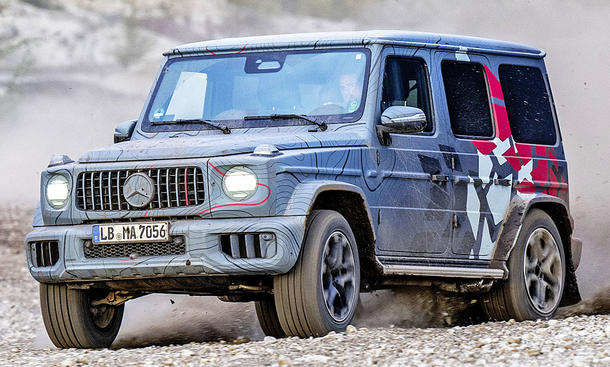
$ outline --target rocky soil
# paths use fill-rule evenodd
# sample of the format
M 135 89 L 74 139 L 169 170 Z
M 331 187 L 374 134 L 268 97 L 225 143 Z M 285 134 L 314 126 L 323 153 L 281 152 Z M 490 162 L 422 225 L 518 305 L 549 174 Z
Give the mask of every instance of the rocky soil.
M 608 225 L 609 200 L 604 200 L 609 185 L 607 171 L 592 172 L 590 167 L 605 167 L 608 154 L 607 111 L 607 74 L 597 72 L 606 68 L 608 50 L 597 46 L 608 43 L 607 1 L 565 2 L 548 7 L 547 2 L 497 5 L 481 0 L 469 11 L 442 1 L 373 1 L 359 10 L 333 2 L 329 9 L 322 8 L 323 1 L 311 1 L 311 9 L 276 9 L 268 0 L 249 8 L 243 0 L 228 1 L 112 0 L 0 0 L 0 105 L 3 109 L 0 155 L 4 157 L 0 201 L 19 198 L 28 203 L 38 194 L 39 173 L 52 153 L 64 153 L 76 158 L 87 150 L 110 142 L 115 124 L 137 116 L 161 59 L 161 51 L 180 43 L 229 36 L 309 31 L 389 28 L 468 34 L 523 42 L 545 48 L 569 160 L 573 211 L 577 233 L 587 245 L 578 275 L 584 295 L 608 286 Z M 265 339 L 257 324 L 252 305 L 223 303 L 213 298 L 156 295 L 130 301 L 117 342 L 108 350 L 56 350 L 48 339 L 40 316 L 37 284 L 27 272 L 22 239 L 29 230 L 31 209 L 0 204 L 0 366 L 30 365 L 34 366 L 241 365 L 462 365 L 610 365 L 610 287 L 574 307 L 560 310 L 561 319 L 544 322 L 465 324 L 476 321 L 468 311 L 477 305 L 470 299 L 448 299 L 428 291 L 381 292 L 364 298 L 354 329 L 318 339 Z M 504 22 L 507 16 L 517 22 Z M 412 14 L 401 18 L 394 14 Z
M 30 276 L 26 267 L 22 243 L 24 235 L 29 229 L 31 211 L 20 207 L 3 207 L 0 214 L 0 366 L 30 365 L 35 366 L 169 366 L 221 365 L 226 366 L 259 365 L 279 366 L 288 365 L 322 365 L 326 366 L 365 365 L 420 365 L 443 366 L 478 365 L 504 365 L 509 366 L 538 365 L 569 366 L 610 365 L 610 316 L 608 306 L 608 290 L 575 307 L 561 310 L 562 319 L 544 321 L 487 323 L 450 327 L 449 305 L 461 305 L 459 302 L 438 302 L 435 297 L 422 297 L 419 302 L 409 302 L 412 292 L 392 297 L 394 304 L 388 305 L 387 293 L 362 299 L 365 310 L 346 333 L 333 333 L 321 338 L 300 339 L 296 338 L 278 339 L 264 337 L 256 323 L 252 305 L 223 303 L 213 298 L 170 296 L 149 296 L 128 303 L 122 330 L 111 349 L 95 350 L 58 350 L 48 341 L 40 315 L 37 284 Z M 385 308 L 375 308 L 383 303 Z

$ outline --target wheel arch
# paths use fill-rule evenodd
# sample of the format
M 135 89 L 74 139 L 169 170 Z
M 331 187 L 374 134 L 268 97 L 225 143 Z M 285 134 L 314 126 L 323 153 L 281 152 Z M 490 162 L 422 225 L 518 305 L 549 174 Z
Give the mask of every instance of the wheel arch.
M 559 231 L 563 245 L 566 263 L 566 275 L 564 293 L 561 301 L 560 306 L 570 305 L 579 302 L 581 298 L 578 287 L 572 253 L 571 237 L 573 230 L 573 220 L 569 212 L 569 208 L 567 202 L 559 198 L 544 194 L 534 194 L 530 195 L 517 195 L 513 197 L 494 251 L 493 258 L 495 262 L 503 262 L 507 261 L 519 235 L 523 221 L 529 212 L 534 209 L 540 209 L 550 216 Z
M 306 183 L 306 187 L 298 187 L 294 192 L 300 191 L 300 196 L 309 191 L 310 197 L 308 201 L 310 204 L 307 209 L 307 216 L 314 210 L 323 209 L 336 211 L 345 217 L 351 228 L 356 239 L 360 260 L 361 280 L 362 288 L 366 286 L 380 277 L 382 273 L 381 267 L 376 258 L 375 253 L 375 248 L 376 236 L 369 208 L 364 194 L 359 187 L 351 184 L 333 181 L 319 181 Z

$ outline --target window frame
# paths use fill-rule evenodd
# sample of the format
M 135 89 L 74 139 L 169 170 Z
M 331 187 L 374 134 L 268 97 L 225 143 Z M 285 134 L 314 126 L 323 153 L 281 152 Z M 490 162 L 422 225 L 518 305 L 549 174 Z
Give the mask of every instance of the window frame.
M 440 61 L 440 76 L 442 81 L 446 107 L 447 109 L 447 116 L 449 124 L 449 129 L 451 133 L 456 139 L 465 140 L 494 140 L 496 137 L 496 123 L 493 108 L 493 103 L 490 91 L 489 82 L 485 71 L 484 64 L 478 61 L 470 61 L 454 60 L 446 58 Z M 490 116 L 490 120 L 492 131 L 491 136 L 463 135 L 454 133 L 453 127 L 449 110 L 449 100 L 447 97 L 445 80 L 442 69 L 443 65 L 447 63 L 460 64 L 471 64 L 478 65 L 482 72 L 485 88 Z
M 403 136 L 421 136 L 430 137 L 436 135 L 438 125 L 436 119 L 433 90 L 431 85 L 430 70 L 425 58 L 418 56 L 409 56 L 398 54 L 397 55 L 395 47 L 389 47 L 382 50 L 383 60 L 383 69 L 380 70 L 380 86 L 378 89 L 378 93 L 376 105 L 377 116 L 375 125 L 379 125 L 382 113 L 381 106 L 383 98 L 383 84 L 385 80 L 385 75 L 386 69 L 389 59 L 397 59 L 417 61 L 422 65 L 427 86 L 430 111 L 430 121 L 432 125 L 432 130 L 428 132 L 408 133 L 390 133 L 393 134 L 397 134 Z M 393 49 L 393 52 L 384 52 L 388 49 Z
M 506 108 L 506 97 L 504 94 L 504 90 L 502 86 L 500 74 L 500 68 L 503 66 L 508 66 L 537 69 L 542 78 L 549 101 L 549 105 L 553 122 L 553 126 L 555 130 L 555 140 L 553 144 L 531 143 L 517 141 L 514 136 L 507 108 L 507 118 L 511 131 L 511 137 L 516 144 L 521 144 L 542 146 L 551 147 L 556 147 L 561 143 L 562 139 L 561 133 L 556 112 L 555 104 L 551 90 L 548 75 L 545 69 L 540 67 L 540 65 L 535 65 L 519 63 L 509 63 L 505 62 L 503 63 L 499 63 L 497 67 L 498 73 L 498 79 L 504 98 L 504 107 Z
M 367 100 L 370 75 L 371 77 L 372 54 L 370 49 L 366 47 L 341 47 L 334 48 L 301 49 L 292 49 L 290 48 L 266 51 L 259 50 L 246 53 L 219 53 L 211 55 L 179 56 L 170 57 L 165 60 L 161 66 L 155 80 L 149 96 L 146 101 L 140 120 L 140 128 L 143 132 L 150 133 L 168 133 L 215 130 L 214 128 L 204 124 L 182 124 L 178 123 L 168 124 L 154 124 L 148 119 L 154 100 L 163 80 L 163 70 L 171 64 L 180 60 L 191 59 L 238 58 L 255 54 L 262 54 L 274 52 L 296 54 L 319 53 L 348 52 L 354 52 L 358 51 L 364 53 L 366 58 L 366 62 L 364 68 L 364 75 L 361 99 L 361 103 L 358 109 L 351 113 L 342 114 L 350 117 L 343 120 L 328 119 L 330 115 L 323 115 L 317 116 L 314 119 L 326 122 L 328 124 L 348 124 L 358 122 L 363 117 Z M 274 127 L 297 126 L 310 126 L 309 122 L 296 119 L 290 124 L 282 124 L 272 120 L 260 120 L 260 126 L 248 127 L 234 127 L 233 124 L 243 122 L 243 119 L 228 119 L 226 120 L 213 120 L 218 123 L 223 123 L 233 129 L 250 129 Z

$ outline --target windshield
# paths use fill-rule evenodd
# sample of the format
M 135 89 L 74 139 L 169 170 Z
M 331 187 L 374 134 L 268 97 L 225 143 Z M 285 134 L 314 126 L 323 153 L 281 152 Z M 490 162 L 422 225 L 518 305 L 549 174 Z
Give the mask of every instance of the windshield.
M 317 121 L 336 122 L 348 122 L 357 120 L 362 114 L 369 53 L 364 49 L 299 51 L 284 51 L 198 57 L 190 57 L 170 59 L 164 67 L 145 115 L 143 125 L 144 131 L 153 131 L 214 129 L 209 124 L 199 123 L 195 120 L 219 121 L 230 128 L 312 124 L 302 119 L 288 117 L 296 115 L 306 116 Z M 274 115 L 286 115 L 286 118 L 259 118 Z

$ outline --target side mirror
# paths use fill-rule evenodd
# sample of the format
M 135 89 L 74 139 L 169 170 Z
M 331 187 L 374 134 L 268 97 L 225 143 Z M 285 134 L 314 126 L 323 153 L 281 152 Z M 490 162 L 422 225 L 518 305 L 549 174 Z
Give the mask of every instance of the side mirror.
M 135 128 L 137 120 L 130 120 L 120 124 L 115 128 L 114 135 L 114 144 L 125 141 L 130 140 L 130 139 Z
M 381 125 L 377 125 L 377 132 L 381 142 L 384 144 L 389 144 L 389 134 L 392 133 L 411 134 L 421 132 L 425 129 L 426 123 L 426 117 L 424 112 L 418 108 L 406 106 L 392 106 L 383 111 L 381 118 Z

